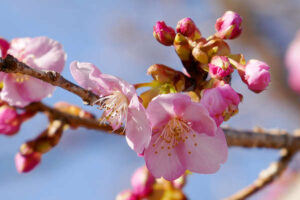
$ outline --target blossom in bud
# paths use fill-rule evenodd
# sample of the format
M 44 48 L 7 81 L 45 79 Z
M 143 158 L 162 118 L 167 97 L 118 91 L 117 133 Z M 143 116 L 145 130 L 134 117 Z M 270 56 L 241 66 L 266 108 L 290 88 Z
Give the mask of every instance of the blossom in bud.
M 0 107 L 0 134 L 8 135 L 12 135 L 16 134 L 19 130 L 22 123 L 22 120 L 21 120 L 19 115 L 15 109 L 9 106 L 8 106 L 5 105 Z
M 222 79 L 227 76 L 231 74 L 234 70 L 234 69 L 230 63 L 228 58 L 225 56 L 214 56 L 209 64 L 209 74 L 212 78 L 221 79 Z
M 78 83 L 82 87 L 95 93 L 100 97 L 94 104 L 98 105 L 100 109 L 104 111 L 101 119 L 101 123 L 105 123 L 108 122 L 115 131 L 124 125 L 126 133 L 126 139 L 129 146 L 140 155 L 149 144 L 151 137 L 151 131 L 148 119 L 147 120 L 146 112 L 136 93 L 134 86 L 119 78 L 106 74 L 102 74 L 96 66 L 90 63 L 83 63 L 75 61 L 70 64 L 70 70 L 73 77 Z
M 27 155 L 22 155 L 21 153 L 17 153 L 15 157 L 15 162 L 17 171 L 20 173 L 24 173 L 28 172 L 32 170 L 39 164 L 41 160 L 41 156 L 42 154 L 35 152 L 32 153 Z
M 217 19 L 215 26 L 217 32 L 216 35 L 221 38 L 224 39 L 234 39 L 238 37 L 241 33 L 242 29 L 241 25 L 242 23 L 242 19 L 239 14 L 236 13 L 232 11 L 226 11 L 224 15 L 220 18 Z
M 174 29 L 172 27 L 168 27 L 165 23 L 164 21 L 158 21 L 154 27 L 153 28 L 153 35 L 157 40 L 159 42 L 164 45 L 168 46 L 172 45 L 176 34 L 175 33 Z
M 299 79 L 300 71 L 300 53 L 299 55 L 300 49 L 300 29 L 295 38 L 291 43 L 286 53 L 285 60 L 286 65 L 288 72 L 288 82 L 290 87 L 295 91 L 299 93 L 300 93 L 300 77 Z
M 208 62 L 208 55 L 202 50 L 201 49 L 201 44 L 199 43 L 194 49 L 193 47 L 192 53 L 193 57 L 199 62 L 202 64 L 207 64 Z
M 152 175 L 157 178 L 163 177 L 165 179 L 171 181 L 180 177 L 187 169 L 193 172 L 208 174 L 216 172 L 219 168 L 221 163 L 225 162 L 227 158 L 227 143 L 222 129 L 218 128 L 215 122 L 210 116 L 206 108 L 199 103 L 192 102 L 190 96 L 176 92 L 175 94 L 166 94 L 160 95 L 153 99 L 148 105 L 147 110 L 152 129 L 152 136 L 150 145 L 145 149 L 144 156 L 147 167 Z
M 187 37 L 191 37 L 197 32 L 201 37 L 201 33 L 200 32 L 191 18 L 184 18 L 180 20 L 177 24 L 176 29 L 177 33 L 181 33 L 183 35 Z
M 241 100 L 241 98 L 238 93 L 236 93 L 232 87 L 228 84 L 223 84 L 225 85 L 220 85 L 213 88 L 207 89 L 205 89 L 202 97 L 200 101 L 200 103 L 206 107 L 210 114 L 210 116 L 214 118 L 218 127 L 224 121 L 226 121 L 232 116 L 238 112 L 238 106 Z
M 139 198 L 130 190 L 126 190 L 122 192 L 117 195 L 116 200 L 138 200 Z
M 182 33 L 177 33 L 175 38 L 174 40 L 174 44 L 175 50 L 178 55 L 182 61 L 189 61 L 191 56 L 192 51 L 190 47 L 189 43 L 186 37 L 181 34 Z
M 266 89 L 270 82 L 270 73 L 269 71 L 270 67 L 265 63 L 261 61 L 253 59 L 252 59 L 248 61 L 245 67 L 244 77 L 242 79 L 244 78 L 245 82 L 248 86 L 249 89 L 257 93 L 259 93 Z M 243 75 L 243 73 L 240 73 L 240 75 Z
M 0 43 L 1 57 L 4 58 L 6 57 L 8 49 L 9 49 L 10 45 L 10 43 L 6 40 L 4 38 L 0 38 Z
M 152 189 L 154 182 L 155 184 L 155 179 L 153 176 L 145 166 L 138 168 L 133 175 L 131 179 L 131 183 L 133 188 L 133 193 L 138 196 L 141 197 L 145 197 L 152 192 L 153 187 Z
M 9 49 L 7 50 L 7 54 L 10 54 L 16 58 L 20 61 L 26 64 L 35 69 L 46 71 L 51 71 L 62 72 L 66 59 L 66 55 L 61 44 L 56 41 L 46 37 L 37 37 L 35 38 L 16 38 L 11 41 Z M 0 93 L 0 98 L 5 101 L 6 101 L 11 105 L 16 106 L 23 107 L 33 102 L 37 102 L 50 95 L 51 95 L 55 88 L 55 87 L 45 82 L 35 78 L 25 75 L 17 73 L 0 73 L 0 80 L 3 81 L 4 85 Z

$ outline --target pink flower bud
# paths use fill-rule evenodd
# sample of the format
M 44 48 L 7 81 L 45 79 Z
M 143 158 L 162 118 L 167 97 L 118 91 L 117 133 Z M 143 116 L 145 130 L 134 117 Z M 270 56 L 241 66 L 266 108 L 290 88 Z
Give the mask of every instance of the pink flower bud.
M 234 70 L 234 69 L 230 63 L 228 58 L 225 56 L 214 56 L 211 61 L 209 65 L 209 73 L 212 78 L 221 79 L 231 74 Z
M 7 54 L 7 52 L 10 46 L 10 43 L 6 40 L 4 38 L 0 38 L 0 43 L 1 57 L 5 58 Z
M 129 190 L 126 190 L 122 192 L 117 195 L 116 200 L 138 200 L 138 198 L 133 192 Z
M 145 197 L 152 192 L 152 187 L 155 182 L 155 178 L 153 176 L 148 170 L 145 165 L 142 167 L 138 168 L 134 173 L 131 179 L 131 183 L 133 188 L 133 193 L 140 197 Z
M 176 31 L 187 37 L 192 37 L 195 33 L 196 31 L 201 34 L 200 32 L 191 18 L 185 18 L 181 19 L 178 23 L 176 27 Z
M 218 126 L 224 121 L 226 121 L 232 116 L 238 112 L 238 106 L 241 100 L 241 98 L 238 93 L 236 93 L 232 87 L 228 84 L 224 84 L 226 85 L 220 85 L 214 88 L 204 90 L 203 96 L 202 97 L 200 101 L 201 104 L 204 105 L 209 112 L 211 117 L 214 118 Z
M 224 15 L 220 18 L 217 19 L 215 26 L 217 32 L 216 35 L 221 38 L 224 39 L 234 39 L 238 37 L 241 33 L 242 29 L 241 25 L 242 21 L 242 19 L 239 14 L 236 13 L 232 11 L 226 11 Z
M 42 154 L 35 152 L 32 153 L 27 155 L 22 155 L 21 153 L 17 153 L 15 157 L 15 162 L 17 171 L 20 173 L 25 173 L 30 171 L 36 167 L 40 162 L 41 160 L 41 156 Z
M 9 135 L 13 135 L 17 133 L 19 131 L 22 121 L 16 110 L 14 108 L 7 106 L 3 106 L 1 107 L 0 108 L 0 134 Z
M 167 26 L 164 21 L 158 21 L 154 27 L 153 28 L 153 35 L 157 40 L 158 41 L 162 44 L 168 46 L 172 45 L 176 34 L 173 28 Z
M 257 93 L 259 93 L 263 91 L 268 85 L 270 81 L 270 73 L 269 71 L 270 67 L 265 63 L 261 61 L 253 59 L 252 59 L 250 60 L 249 60 L 245 67 L 245 72 L 244 79 L 249 89 Z

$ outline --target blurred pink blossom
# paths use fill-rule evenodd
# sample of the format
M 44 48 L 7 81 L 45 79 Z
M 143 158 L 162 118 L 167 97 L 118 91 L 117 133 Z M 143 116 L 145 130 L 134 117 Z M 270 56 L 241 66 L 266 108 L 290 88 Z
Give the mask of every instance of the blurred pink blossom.
M 27 155 L 22 155 L 21 153 L 17 153 L 15 157 L 15 160 L 16 168 L 19 173 L 23 173 L 30 172 L 32 170 L 40 163 L 41 159 L 41 153 L 35 152 L 32 153 Z
M 66 55 L 61 44 L 56 41 L 46 37 L 37 37 L 35 38 L 17 38 L 12 40 L 6 54 L 10 54 L 17 58 L 20 61 L 26 64 L 35 69 L 46 71 L 51 71 L 62 72 L 66 59 Z M 4 86 L 0 94 L 0 98 L 5 101 L 7 101 L 10 105 L 23 107 L 33 102 L 37 102 L 50 95 L 51 95 L 55 88 L 55 87 L 47 83 L 32 77 L 26 75 L 18 74 L 13 73 L 11 74 L 0 72 L 0 80 L 3 80 Z M 0 40 L 1 50 L 5 57 L 5 52 L 6 44 L 4 41 Z
M 131 183 L 133 188 L 133 193 L 138 196 L 141 197 L 146 197 L 150 192 L 151 194 L 153 187 L 152 189 L 154 182 L 155 184 L 155 179 L 153 176 L 145 166 L 138 168 L 134 173 L 131 179 Z

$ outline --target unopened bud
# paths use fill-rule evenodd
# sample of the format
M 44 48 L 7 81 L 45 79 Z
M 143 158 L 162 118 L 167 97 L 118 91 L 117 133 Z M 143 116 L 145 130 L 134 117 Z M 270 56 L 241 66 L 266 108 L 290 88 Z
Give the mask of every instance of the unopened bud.
M 267 64 L 263 62 L 258 60 L 253 59 L 248 61 L 245 67 L 245 73 L 244 78 L 245 82 L 248 86 L 249 89 L 257 93 L 259 93 L 263 91 L 269 85 L 270 81 L 270 74 L 269 70 L 270 68 Z
M 116 200 L 137 200 L 139 199 L 133 192 L 129 190 L 126 190 L 122 192 L 117 195 Z
M 154 27 L 153 28 L 153 35 L 157 40 L 158 41 L 162 44 L 168 46 L 172 45 L 175 37 L 175 32 L 173 28 L 167 26 L 164 21 L 158 21 Z
M 16 110 L 13 108 L 5 105 L 0 107 L 0 134 L 9 135 L 13 135 L 17 133 L 19 131 L 22 121 Z
M 209 57 L 212 57 L 216 55 L 222 56 L 226 56 L 230 54 L 230 48 L 229 46 L 224 40 L 220 39 L 211 39 L 205 44 L 201 47 L 202 50 L 206 52 Z
M 17 153 L 15 157 L 15 162 L 17 171 L 20 173 L 24 173 L 28 172 L 32 170 L 40 163 L 41 159 L 41 154 L 36 152 L 31 153 L 33 154 L 23 155 L 21 153 Z
M 153 187 L 152 189 L 154 182 L 155 184 L 155 179 L 153 176 L 145 166 L 142 167 L 136 170 L 131 179 L 131 183 L 133 188 L 133 193 L 138 196 L 141 197 L 145 197 L 152 192 Z
M 183 35 L 187 37 L 191 37 L 191 38 L 196 34 L 201 37 L 201 33 L 200 32 L 191 18 L 184 18 L 180 20 L 177 25 L 176 28 L 177 33 L 181 33 Z
M 188 41 L 185 37 L 185 36 L 180 33 L 177 33 L 175 38 L 174 43 L 175 50 L 178 55 L 182 61 L 189 61 L 191 56 L 191 49 Z
M 222 79 L 227 76 L 231 74 L 234 70 L 234 69 L 230 63 L 228 58 L 225 56 L 214 56 L 211 61 L 209 65 L 209 73 L 212 78 L 221 79 Z
M 226 11 L 224 15 L 220 18 L 217 19 L 215 26 L 217 32 L 216 35 L 217 36 L 223 39 L 234 39 L 238 37 L 241 33 L 242 29 L 241 25 L 242 23 L 242 19 L 239 14 L 236 13 L 232 11 Z
M 194 48 L 193 49 L 192 54 L 195 59 L 202 64 L 207 64 L 208 62 L 208 58 L 207 54 L 203 51 L 202 52 L 201 47 L 202 46 L 198 45 Z

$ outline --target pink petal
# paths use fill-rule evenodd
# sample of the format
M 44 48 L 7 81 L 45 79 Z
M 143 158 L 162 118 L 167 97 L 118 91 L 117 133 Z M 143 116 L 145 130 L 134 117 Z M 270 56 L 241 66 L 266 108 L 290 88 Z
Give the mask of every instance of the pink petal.
M 207 110 L 204 106 L 199 103 L 197 103 L 191 102 L 184 112 L 183 116 L 182 116 L 184 120 L 190 122 L 192 126 L 192 129 L 198 133 L 203 134 L 205 134 L 209 136 L 213 136 L 215 135 L 217 131 L 217 127 L 215 122 L 210 116 Z
M 164 142 L 165 141 L 159 138 L 160 134 L 155 134 L 153 137 L 149 146 L 145 151 L 144 156 L 146 164 L 147 167 L 154 177 L 158 178 L 162 177 L 166 179 L 167 180 L 174 180 L 179 177 L 184 173 L 186 168 L 182 165 L 180 158 L 177 155 L 177 151 L 176 153 L 175 148 L 170 147 L 170 149 L 168 149 L 168 144 Z
M 228 149 L 225 136 L 221 128 L 219 128 L 215 137 L 211 137 L 204 134 L 190 133 L 192 135 L 186 139 L 185 143 L 181 143 L 178 147 L 181 151 L 177 151 L 181 161 L 186 168 L 191 171 L 194 172 L 205 174 L 215 173 L 220 168 L 220 164 L 224 163 L 227 159 Z
M 7 54 L 7 52 L 10 46 L 10 43 L 6 40 L 5 39 L 0 37 L 0 43 L 1 57 L 5 58 Z
M 50 70 L 58 72 L 62 71 L 65 64 L 66 56 L 62 46 L 60 43 L 47 37 L 37 37 L 35 38 L 18 38 L 11 41 L 11 46 L 8 53 L 13 55 L 23 62 L 29 65 L 33 68 L 36 68 L 42 70 Z
M 175 94 L 163 94 L 158 96 L 152 100 L 149 104 L 147 108 L 147 113 L 152 126 L 152 128 L 156 128 L 160 127 L 169 121 L 170 118 L 175 117 L 182 114 L 189 102 L 190 103 L 191 102 L 190 97 L 184 94 L 177 93 Z
M 144 149 L 147 148 L 150 142 L 152 133 L 151 131 L 150 124 L 146 115 L 146 113 L 145 109 L 139 101 L 137 96 L 135 95 L 132 99 L 129 105 L 128 109 L 128 113 L 126 127 L 126 139 L 130 147 L 139 154 L 143 153 Z
M 93 80 L 91 79 L 94 77 L 99 77 L 101 73 L 99 69 L 94 65 L 91 63 L 87 63 L 83 62 L 73 61 L 70 65 L 70 71 L 73 77 L 78 84 L 82 87 L 88 90 L 90 90 L 97 94 L 99 94 L 99 92 L 100 88 L 99 88 L 97 83 Z
M 40 80 L 31 77 L 27 77 L 30 79 L 26 80 L 25 80 L 21 83 L 16 82 L 14 75 L 15 74 L 10 74 L 4 77 L 4 86 L 0 94 L 1 94 L 1 99 L 8 102 L 10 105 L 23 107 L 31 103 L 32 102 L 37 102 L 50 95 L 53 91 L 55 87 Z

